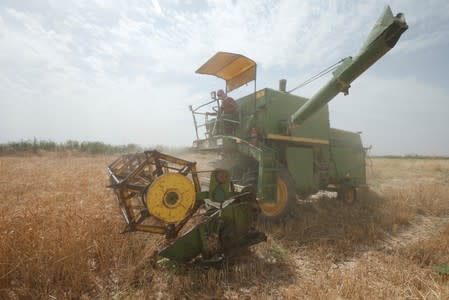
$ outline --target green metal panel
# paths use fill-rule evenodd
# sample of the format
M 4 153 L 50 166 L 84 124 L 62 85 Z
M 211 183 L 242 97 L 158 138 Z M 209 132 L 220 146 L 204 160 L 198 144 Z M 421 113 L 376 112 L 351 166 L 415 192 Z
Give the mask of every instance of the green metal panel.
M 331 128 L 330 133 L 330 139 L 331 143 L 330 148 L 332 160 L 330 174 L 332 181 L 339 182 L 348 178 L 352 181 L 354 185 L 366 184 L 365 156 L 365 152 L 362 145 L 361 139 L 359 134 L 354 133 L 337 129 Z
M 211 252 L 213 245 L 209 244 L 209 237 L 212 235 L 221 236 L 220 246 L 224 247 L 224 250 L 231 249 L 244 245 L 243 240 L 248 233 L 251 227 L 252 221 L 254 217 L 254 210 L 251 203 L 245 202 L 243 203 L 233 203 L 224 208 L 221 212 L 217 211 L 211 216 L 194 227 L 184 235 L 160 251 L 158 255 L 177 261 L 186 262 L 191 260 L 201 254 L 206 254 Z
M 263 147 L 261 150 L 261 160 L 259 161 L 258 184 L 257 182 L 259 200 L 263 202 L 275 202 L 277 195 L 277 181 L 279 174 L 279 169 L 278 158 L 275 151 L 267 147 Z
M 307 98 L 302 97 L 266 88 L 259 91 L 257 101 L 253 95 L 249 95 L 237 100 L 239 104 L 241 126 L 238 132 L 239 137 L 244 138 L 248 138 L 252 127 L 256 127 L 260 134 L 287 134 L 288 121 L 292 112 L 297 110 L 307 102 Z M 301 127 L 292 130 L 291 135 L 312 138 L 323 139 L 327 140 L 328 136 L 329 120 L 329 114 L 327 104 L 313 116 L 302 124 Z M 256 116 L 254 116 L 254 101 L 256 101 L 257 112 Z
M 267 104 L 265 110 L 261 112 L 264 126 L 266 133 L 281 134 L 286 134 L 287 132 L 288 120 L 291 112 L 296 110 L 307 102 L 307 99 L 302 97 L 270 89 L 266 89 Z M 304 123 L 301 127 L 297 128 L 291 132 L 291 136 L 298 136 L 321 139 L 327 139 L 329 122 L 329 116 L 327 106 L 326 106 L 321 109 L 311 118 Z
M 307 120 L 300 126 L 291 130 L 291 135 L 294 136 L 327 140 L 329 135 L 329 114 L 328 105 L 325 105 L 320 109 L 311 117 Z
M 318 190 L 319 181 L 318 177 L 314 175 L 314 156 L 313 149 L 309 148 L 295 147 L 288 147 L 286 150 L 286 159 L 288 168 L 291 175 L 295 183 L 296 189 L 301 193 L 311 193 Z

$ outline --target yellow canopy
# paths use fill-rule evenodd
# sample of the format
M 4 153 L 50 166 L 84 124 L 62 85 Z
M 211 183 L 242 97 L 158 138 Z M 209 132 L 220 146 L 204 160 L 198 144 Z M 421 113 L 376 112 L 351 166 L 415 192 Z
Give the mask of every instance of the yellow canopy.
M 252 60 L 242 55 L 233 53 L 223 52 L 218 52 L 197 70 L 196 73 L 213 75 L 223 79 L 226 81 L 226 90 L 229 92 L 251 81 L 256 79 L 256 63 Z

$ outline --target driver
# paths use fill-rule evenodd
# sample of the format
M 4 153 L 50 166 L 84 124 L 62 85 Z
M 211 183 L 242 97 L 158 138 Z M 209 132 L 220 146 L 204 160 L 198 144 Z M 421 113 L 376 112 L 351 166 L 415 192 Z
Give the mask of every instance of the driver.
M 231 114 L 237 111 L 238 107 L 238 105 L 236 101 L 231 97 L 227 96 L 225 92 L 221 89 L 217 91 L 217 98 L 221 100 L 221 104 L 220 109 L 224 112 L 222 113 Z
M 237 124 L 233 122 L 238 120 L 238 105 L 236 101 L 232 98 L 226 95 L 226 93 L 221 89 L 217 91 L 217 97 L 221 100 L 221 104 L 219 109 L 223 118 L 223 126 L 224 134 L 233 134 Z

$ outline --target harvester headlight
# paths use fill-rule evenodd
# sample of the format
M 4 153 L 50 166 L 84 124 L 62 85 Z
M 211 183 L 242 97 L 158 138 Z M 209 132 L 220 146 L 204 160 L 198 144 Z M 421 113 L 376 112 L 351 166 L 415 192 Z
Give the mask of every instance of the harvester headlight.
M 223 145 L 223 139 L 222 138 L 218 138 L 216 141 L 216 144 L 219 146 Z
M 198 145 L 197 141 L 193 141 L 192 146 L 193 148 L 197 148 L 198 146 Z

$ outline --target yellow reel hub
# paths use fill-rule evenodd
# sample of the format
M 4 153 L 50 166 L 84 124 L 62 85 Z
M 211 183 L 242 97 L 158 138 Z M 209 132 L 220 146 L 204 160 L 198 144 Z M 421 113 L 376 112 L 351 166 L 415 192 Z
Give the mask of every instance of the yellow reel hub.
M 183 220 L 194 206 L 196 196 L 194 186 L 191 180 L 187 177 L 178 173 L 167 173 L 156 179 L 151 185 L 146 194 L 146 200 L 148 209 L 150 214 L 163 221 L 169 223 L 176 223 Z

